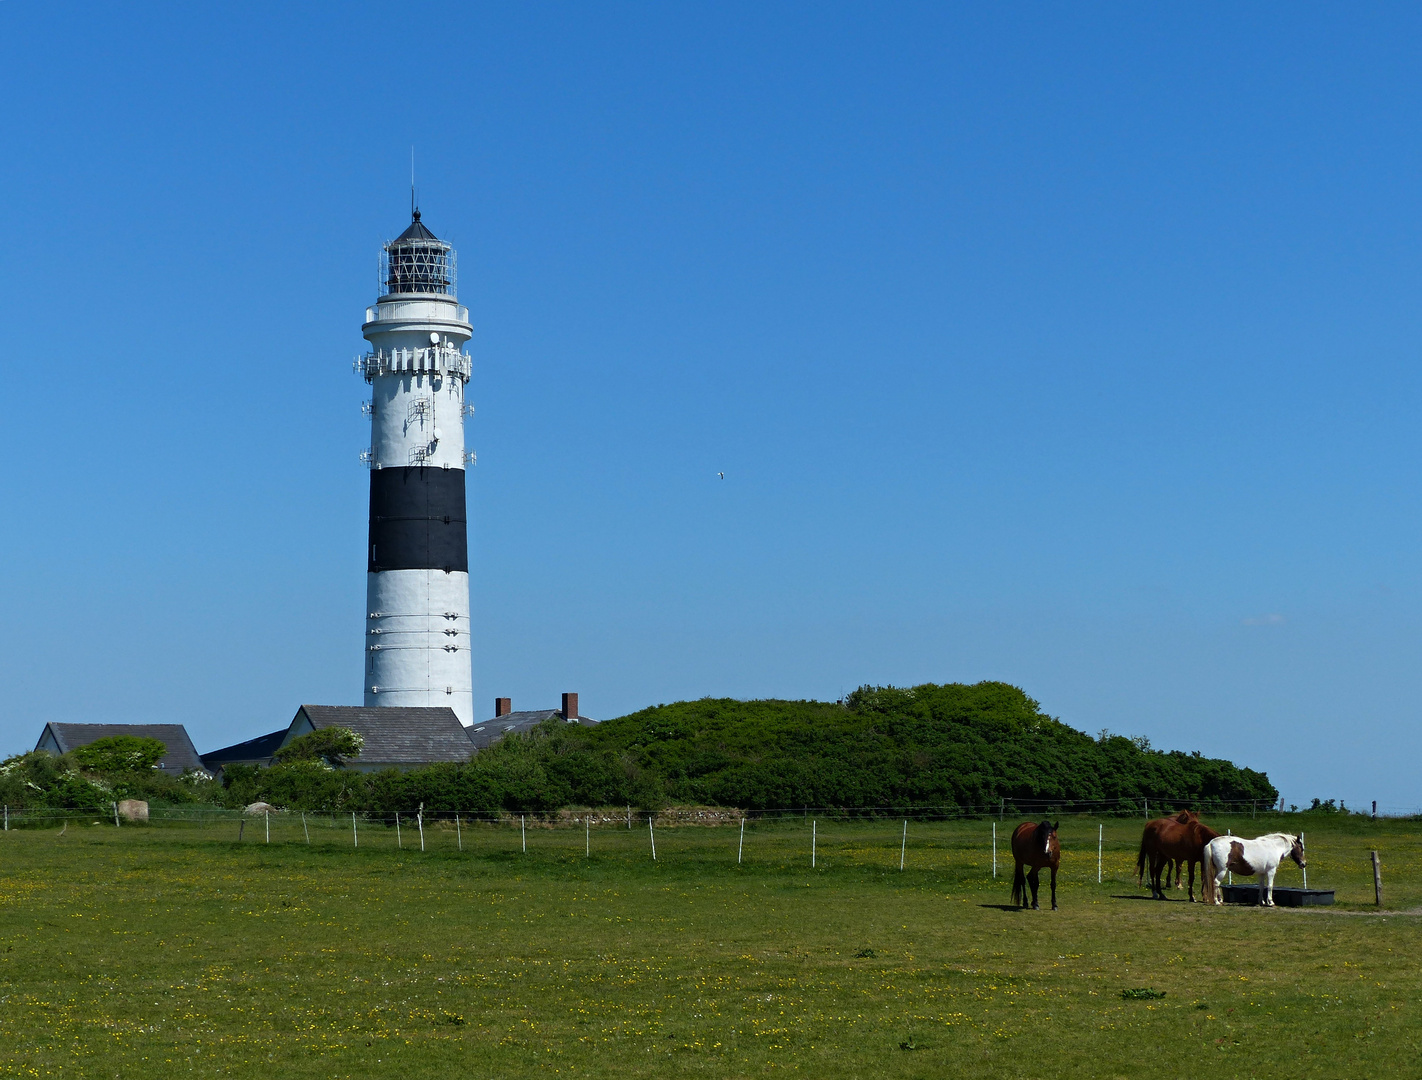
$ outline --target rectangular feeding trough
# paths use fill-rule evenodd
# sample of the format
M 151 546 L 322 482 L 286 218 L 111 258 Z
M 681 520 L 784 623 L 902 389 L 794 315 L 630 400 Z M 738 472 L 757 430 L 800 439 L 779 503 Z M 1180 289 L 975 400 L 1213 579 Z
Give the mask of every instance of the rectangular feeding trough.
M 1276 886 L 1273 890 L 1273 898 L 1276 905 L 1293 907 L 1304 906 L 1333 905 L 1335 898 L 1335 890 L 1308 889 Z M 1234 884 L 1222 886 L 1224 902 L 1228 904 L 1259 905 L 1260 893 L 1257 884 Z

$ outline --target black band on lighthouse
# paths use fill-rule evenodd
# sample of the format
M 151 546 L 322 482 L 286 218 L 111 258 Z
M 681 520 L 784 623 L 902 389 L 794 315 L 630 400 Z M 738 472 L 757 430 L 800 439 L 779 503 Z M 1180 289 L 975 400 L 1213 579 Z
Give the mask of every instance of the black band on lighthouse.
M 423 467 L 396 467 L 377 469 L 371 473 L 368 572 L 413 569 L 433 569 L 468 572 L 465 474 L 464 470 Z

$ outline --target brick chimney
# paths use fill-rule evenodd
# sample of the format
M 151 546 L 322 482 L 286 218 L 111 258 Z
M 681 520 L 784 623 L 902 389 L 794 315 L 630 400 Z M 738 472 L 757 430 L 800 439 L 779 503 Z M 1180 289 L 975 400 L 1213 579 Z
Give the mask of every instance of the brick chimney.
M 496 697 L 495 702 L 495 719 L 508 715 L 511 711 L 511 698 L 507 697 Z
M 562 706 L 560 714 L 566 720 L 576 720 L 579 715 L 578 693 L 562 693 Z

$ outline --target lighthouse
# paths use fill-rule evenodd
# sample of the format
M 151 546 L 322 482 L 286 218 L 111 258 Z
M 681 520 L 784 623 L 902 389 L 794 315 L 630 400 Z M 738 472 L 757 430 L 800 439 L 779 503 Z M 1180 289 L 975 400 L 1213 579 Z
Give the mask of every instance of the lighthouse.
M 467 308 L 457 303 L 456 252 L 425 226 L 414 208 L 410 226 L 381 250 L 378 301 L 366 310 L 362 333 L 371 347 L 354 365 L 373 390 L 364 408 L 372 423 L 371 446 L 361 455 L 370 469 L 364 705 L 450 707 L 466 727 L 474 721 L 473 709 L 465 466 L 473 459 L 464 446 L 464 419 L 474 411 L 464 398 L 472 360 L 462 348 L 472 335 Z

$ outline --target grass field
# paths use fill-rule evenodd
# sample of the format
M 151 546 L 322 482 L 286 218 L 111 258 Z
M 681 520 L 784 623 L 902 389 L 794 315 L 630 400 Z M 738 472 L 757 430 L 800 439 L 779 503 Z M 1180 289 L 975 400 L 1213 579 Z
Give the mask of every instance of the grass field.
M 735 826 L 658 828 L 653 864 L 646 828 L 594 827 L 587 858 L 583 828 L 529 829 L 526 854 L 517 828 L 465 827 L 461 852 L 451 829 L 427 826 L 424 853 L 415 834 L 367 827 L 353 851 L 347 822 L 313 821 L 309 847 L 298 822 L 274 819 L 272 843 L 250 824 L 239 846 L 233 828 L 70 826 L 0 832 L 0 1075 L 321 1077 L 580 1076 L 1035 1077 L 1219 1076 L 1362 1077 L 1415 1074 L 1422 1056 L 1422 917 L 1374 913 L 1369 848 L 1382 851 L 1388 910 L 1422 907 L 1422 831 L 1415 823 L 1309 818 L 1212 821 L 1249 836 L 1302 822 L 1308 840 L 1310 885 L 1339 890 L 1335 909 L 1269 910 L 1148 902 L 1134 883 L 1139 821 L 1107 821 L 1104 884 L 1096 884 L 1096 820 L 1064 819 L 1060 912 L 1006 911 L 1010 865 L 992 880 L 988 822 L 910 824 L 906 871 L 898 871 L 901 823 L 818 822 L 816 868 L 809 867 L 810 821 L 783 821 L 747 829 L 744 865 L 737 866 Z M 1135 987 L 1166 992 L 1159 1000 L 1122 999 Z M 1300 883 L 1291 864 L 1278 883 Z

